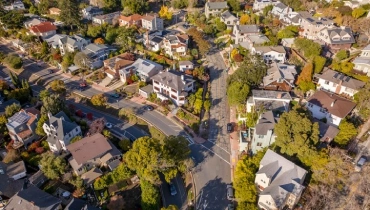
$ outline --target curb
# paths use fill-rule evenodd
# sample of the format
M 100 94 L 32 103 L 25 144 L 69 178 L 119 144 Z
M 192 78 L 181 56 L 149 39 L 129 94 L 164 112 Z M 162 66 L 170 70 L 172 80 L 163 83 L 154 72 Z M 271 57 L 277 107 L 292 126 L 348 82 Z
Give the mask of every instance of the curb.
M 190 169 L 190 174 L 192 179 L 193 185 L 192 189 L 193 187 L 194 196 L 194 206 L 193 204 L 194 208 L 195 210 L 197 206 L 196 203 L 197 199 L 195 198 L 197 197 L 196 194 L 197 196 L 196 190 L 196 186 L 192 171 Z

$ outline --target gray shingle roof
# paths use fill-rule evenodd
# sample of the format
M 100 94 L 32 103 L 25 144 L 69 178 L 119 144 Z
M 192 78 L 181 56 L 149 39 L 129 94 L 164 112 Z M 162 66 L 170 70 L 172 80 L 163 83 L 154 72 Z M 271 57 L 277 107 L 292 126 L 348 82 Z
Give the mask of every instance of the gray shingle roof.
M 53 135 L 49 136 L 48 135 L 47 141 L 54 144 L 57 139 L 63 139 L 65 135 L 72 131 L 74 129 L 78 127 L 79 127 L 76 123 L 71 121 L 67 115 L 62 111 L 53 116 L 51 116 L 48 122 L 46 122 L 49 126 L 52 125 L 56 128 L 56 133 L 54 134 L 58 137 L 56 138 L 55 139 Z
M 273 113 L 272 111 L 268 111 L 263 113 L 258 121 L 258 122 L 255 127 L 257 136 L 258 135 L 266 135 L 268 130 L 273 130 L 275 125 L 277 122 L 277 118 L 275 118 Z
M 365 85 L 365 83 L 361 81 L 350 77 L 343 74 L 339 72 L 337 72 L 326 67 L 322 73 L 320 74 L 316 74 L 315 77 L 328 81 L 332 82 L 336 84 L 341 84 L 341 86 L 347 87 L 356 90 L 358 90 Z
M 47 210 L 56 210 L 59 205 L 62 204 L 60 200 L 32 185 L 31 185 L 27 187 L 27 188 L 20 191 L 9 200 L 9 202 L 4 209 L 7 210 L 36 210 L 40 209 Z
M 259 31 L 260 31 L 258 26 L 256 25 L 238 25 L 236 26 L 238 31 L 240 32 L 238 33 L 259 33 Z
M 144 59 L 139 58 L 131 65 L 125 68 L 124 70 L 127 71 L 133 70 L 138 72 L 142 74 L 148 75 L 153 69 L 158 68 L 163 69 L 163 66 L 157 63 L 150 60 Z
M 194 81 L 192 77 L 187 75 L 181 74 L 177 72 L 171 71 L 166 71 L 168 72 L 163 72 L 156 75 L 152 77 L 152 80 L 157 81 L 160 83 L 164 84 L 176 90 L 181 92 L 185 87 L 188 84 Z M 183 77 L 184 80 L 182 80 L 182 75 Z
M 280 46 L 258 46 L 254 47 L 257 52 L 267 53 L 273 51 L 280 53 L 286 53 L 285 49 L 283 48 L 285 47 L 278 45 Z
M 26 172 L 26 170 L 25 163 L 23 161 L 19 161 L 19 162 L 14 163 L 8 166 L 7 169 L 7 175 L 10 176 L 10 177 L 21 173 Z
M 294 81 L 295 77 L 295 76 L 297 73 L 294 65 L 290 65 L 278 63 L 274 62 L 268 70 L 267 73 L 267 77 L 266 75 L 263 79 L 263 85 L 266 86 L 273 82 L 277 81 L 281 79 L 292 80 Z M 286 82 L 293 87 L 295 85 L 292 83 Z
M 313 119 L 313 122 L 317 122 L 319 125 L 320 141 L 329 143 L 336 137 L 339 132 L 339 129 L 329 124 L 324 123 L 319 120 L 315 119 Z
M 340 27 L 337 27 L 333 28 L 326 28 L 322 29 L 320 33 L 323 32 L 328 34 L 330 39 L 330 44 L 342 44 L 355 43 L 355 40 L 353 36 L 351 28 L 347 27 L 342 28 Z M 342 39 L 345 37 L 349 37 L 349 39 Z M 339 35 L 339 39 L 335 39 L 333 38 L 338 37 Z
M 208 2 L 207 1 L 206 6 L 208 6 L 208 8 L 213 10 L 214 9 L 227 9 L 228 7 L 226 0 L 225 2 Z
M 63 209 L 66 210 L 100 210 L 99 208 L 92 206 L 86 203 L 88 202 L 85 201 L 80 199 L 74 198 L 72 198 L 72 199 L 68 205 Z

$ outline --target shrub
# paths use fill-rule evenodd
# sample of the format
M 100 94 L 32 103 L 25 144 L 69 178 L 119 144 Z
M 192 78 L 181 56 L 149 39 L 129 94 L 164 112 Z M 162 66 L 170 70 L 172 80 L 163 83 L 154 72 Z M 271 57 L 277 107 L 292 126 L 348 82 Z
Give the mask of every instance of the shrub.
M 33 151 L 37 148 L 40 147 L 41 142 L 39 141 L 32 143 L 28 148 L 28 152 L 32 152 Z
M 27 151 L 25 151 L 21 153 L 21 157 L 25 159 L 27 159 L 31 156 L 30 155 Z
M 44 148 L 43 147 L 39 147 L 35 149 L 35 152 L 38 154 L 40 154 L 44 152 Z
M 23 63 L 22 59 L 19 56 L 12 54 L 4 58 L 6 59 L 2 60 L 12 68 L 16 69 L 20 69 L 22 67 Z

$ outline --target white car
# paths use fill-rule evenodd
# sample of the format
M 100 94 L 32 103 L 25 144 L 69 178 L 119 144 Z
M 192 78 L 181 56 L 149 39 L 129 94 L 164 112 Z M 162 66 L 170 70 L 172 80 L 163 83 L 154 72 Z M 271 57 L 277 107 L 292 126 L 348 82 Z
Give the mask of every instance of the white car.
M 358 161 L 355 167 L 355 171 L 358 172 L 360 172 L 362 170 L 362 166 L 366 163 L 367 159 L 365 156 L 361 156 L 361 157 Z
M 106 126 L 109 130 L 110 129 L 114 126 L 110 123 L 108 121 L 105 125 L 105 128 Z

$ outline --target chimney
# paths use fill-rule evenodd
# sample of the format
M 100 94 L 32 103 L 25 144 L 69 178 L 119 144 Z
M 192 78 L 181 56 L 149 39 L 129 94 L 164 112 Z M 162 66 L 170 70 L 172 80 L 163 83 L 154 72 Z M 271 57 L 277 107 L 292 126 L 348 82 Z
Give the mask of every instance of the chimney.
M 181 75 L 181 80 L 184 81 L 185 80 L 184 75 Z
M 331 104 L 331 107 L 333 107 L 336 101 L 335 99 Z
M 341 26 L 339 27 L 343 30 L 345 30 L 346 26 Z
M 277 98 L 277 99 L 281 99 L 282 97 L 282 93 L 278 93 Z
M 52 116 L 51 112 L 48 112 L 49 113 L 47 113 L 49 120 Z

